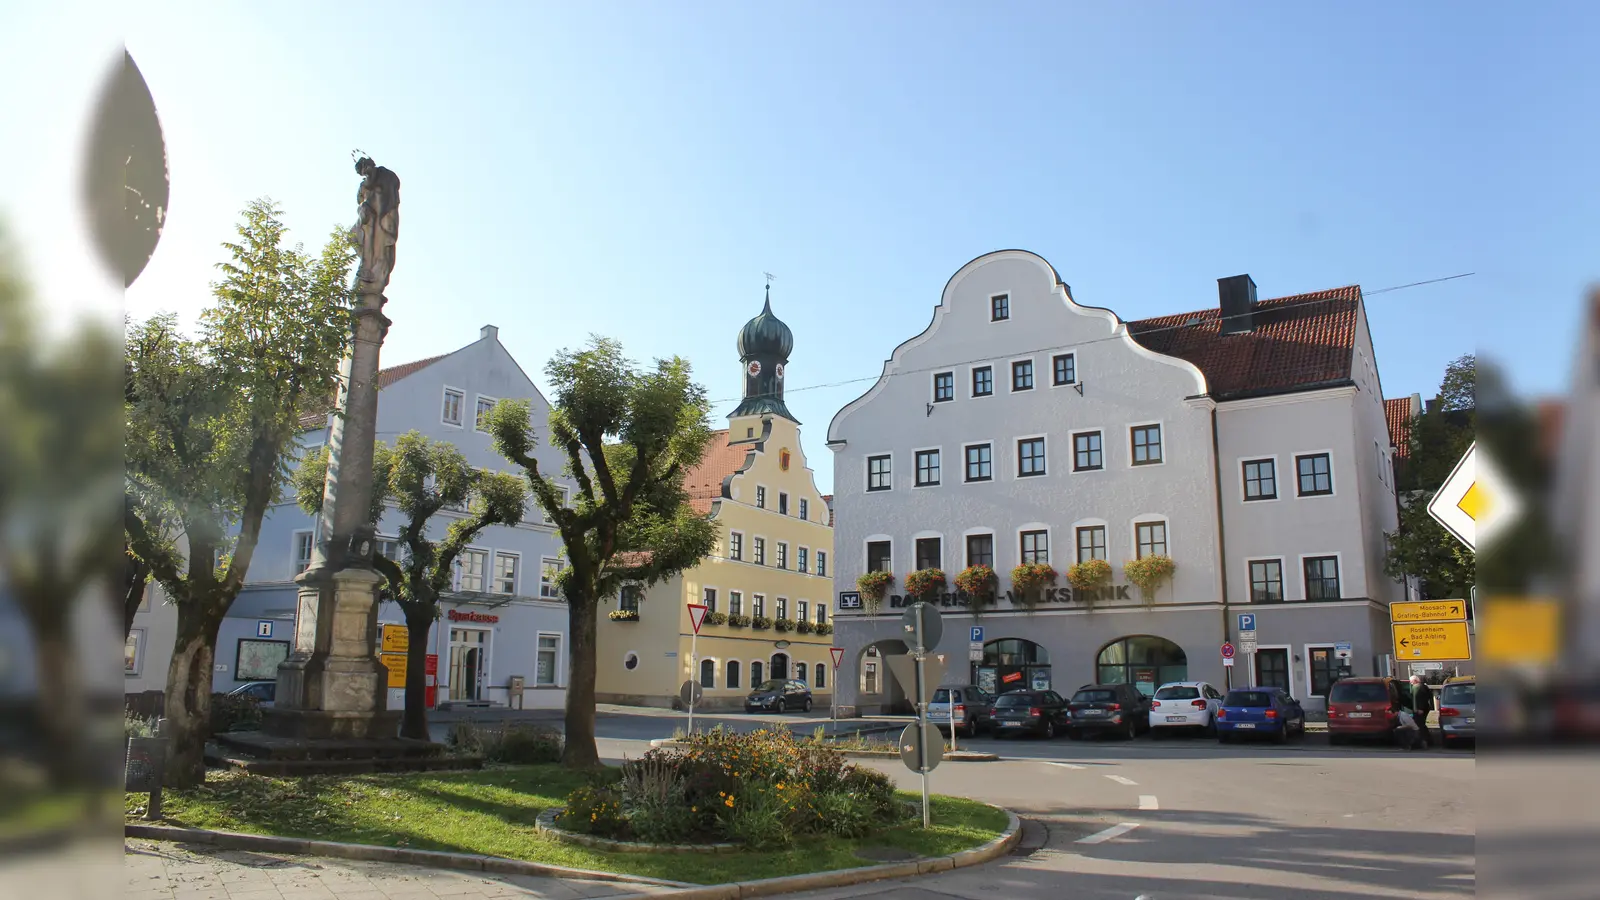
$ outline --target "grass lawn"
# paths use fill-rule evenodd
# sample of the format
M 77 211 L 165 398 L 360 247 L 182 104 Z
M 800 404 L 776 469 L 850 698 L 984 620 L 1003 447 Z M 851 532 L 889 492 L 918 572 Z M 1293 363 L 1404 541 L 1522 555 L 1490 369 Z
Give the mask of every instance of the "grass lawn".
M 354 843 L 493 855 L 564 866 L 701 884 L 732 882 L 870 865 L 854 851 L 861 847 L 893 847 L 925 856 L 940 856 L 979 846 L 1001 834 L 1009 820 L 1003 811 L 974 801 L 944 797 L 933 798 L 933 828 L 924 831 L 919 822 L 883 829 L 858 842 L 822 836 L 805 838 L 789 851 L 716 854 L 609 853 L 561 843 L 535 831 L 536 816 L 547 807 L 563 805 L 566 796 L 585 779 L 555 765 L 489 768 L 481 771 L 340 777 L 272 778 L 235 773 L 211 773 L 204 788 L 165 792 L 163 813 L 172 825 Z M 145 794 L 130 794 L 126 800 L 130 814 L 146 802 Z

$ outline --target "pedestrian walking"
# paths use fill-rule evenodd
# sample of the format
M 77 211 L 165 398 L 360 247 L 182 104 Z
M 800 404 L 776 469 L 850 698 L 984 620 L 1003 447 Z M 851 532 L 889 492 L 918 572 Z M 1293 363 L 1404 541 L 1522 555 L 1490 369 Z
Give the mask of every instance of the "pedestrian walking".
M 1417 675 L 1411 675 L 1410 680 L 1410 705 L 1418 731 L 1419 739 L 1423 748 L 1429 747 L 1430 743 L 1427 720 L 1434 707 L 1433 690 Z

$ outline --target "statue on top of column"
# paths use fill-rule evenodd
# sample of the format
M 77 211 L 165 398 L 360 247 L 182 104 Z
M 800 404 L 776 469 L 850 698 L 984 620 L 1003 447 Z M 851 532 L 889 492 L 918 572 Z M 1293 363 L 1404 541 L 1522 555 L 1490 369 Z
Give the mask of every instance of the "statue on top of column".
M 358 192 L 358 220 L 349 233 L 352 241 L 359 250 L 358 293 L 382 294 L 388 283 L 395 263 L 395 249 L 398 231 L 399 179 L 390 169 L 376 165 L 371 158 L 363 156 L 356 162 L 355 170 L 364 177 Z

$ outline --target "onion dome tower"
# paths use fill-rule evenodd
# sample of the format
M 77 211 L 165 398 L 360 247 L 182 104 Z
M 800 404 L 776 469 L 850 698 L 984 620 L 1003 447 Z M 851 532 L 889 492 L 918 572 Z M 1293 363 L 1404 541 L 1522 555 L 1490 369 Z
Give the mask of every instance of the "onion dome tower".
M 768 414 L 777 415 L 799 424 L 785 404 L 783 395 L 786 366 L 795 341 L 791 329 L 773 314 L 770 304 L 770 285 L 767 285 L 765 302 L 761 312 L 742 327 L 737 339 L 737 346 L 745 372 L 743 400 L 728 418 Z

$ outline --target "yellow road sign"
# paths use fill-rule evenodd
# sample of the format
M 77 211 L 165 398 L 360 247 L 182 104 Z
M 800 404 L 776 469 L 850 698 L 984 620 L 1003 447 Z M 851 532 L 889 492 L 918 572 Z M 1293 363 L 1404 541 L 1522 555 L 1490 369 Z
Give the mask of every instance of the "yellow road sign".
M 1488 454 L 1477 456 L 1475 442 L 1457 464 L 1427 507 L 1429 514 L 1467 547 L 1475 551 L 1478 542 L 1493 540 L 1495 534 L 1516 521 L 1521 511 L 1521 501 L 1512 485 L 1499 471 Z
M 1471 660 L 1471 655 L 1467 624 L 1463 622 L 1413 623 L 1392 625 L 1395 658 L 1400 661 Z
M 1481 660 L 1503 665 L 1547 665 L 1556 662 L 1561 648 L 1561 607 L 1555 599 L 1541 597 L 1498 597 L 1486 599 L 1478 623 L 1479 656 Z
M 380 653 L 380 659 L 387 668 L 388 672 L 387 688 L 404 688 L 406 684 L 406 666 L 407 656 L 403 653 Z
M 1442 600 L 1438 601 L 1415 601 L 1397 602 L 1390 605 L 1391 623 L 1467 621 L 1467 603 L 1463 600 Z
M 382 652 L 405 654 L 409 648 L 409 632 L 407 626 L 402 624 L 386 624 L 382 626 L 381 647 Z

